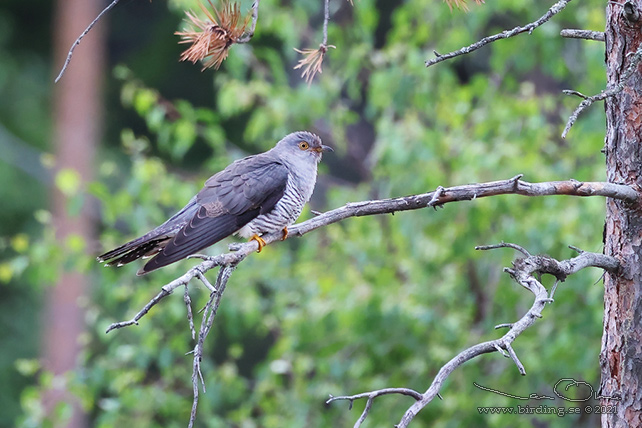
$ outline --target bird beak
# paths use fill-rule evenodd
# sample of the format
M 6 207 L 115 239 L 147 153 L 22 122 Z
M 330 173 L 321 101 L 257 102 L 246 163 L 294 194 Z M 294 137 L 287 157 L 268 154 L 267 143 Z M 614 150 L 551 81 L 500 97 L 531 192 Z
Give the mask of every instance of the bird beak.
M 334 152 L 333 148 L 329 146 L 325 145 L 320 145 L 322 146 L 316 149 L 316 150 L 321 153 L 322 152 Z

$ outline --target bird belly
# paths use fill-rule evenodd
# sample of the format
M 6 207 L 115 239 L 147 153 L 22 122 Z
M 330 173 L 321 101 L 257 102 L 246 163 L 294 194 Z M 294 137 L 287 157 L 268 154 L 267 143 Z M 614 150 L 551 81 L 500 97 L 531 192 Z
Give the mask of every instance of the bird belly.
M 243 227 L 236 233 L 243 238 L 249 238 L 255 235 L 260 235 L 280 231 L 295 222 L 300 215 L 304 205 L 307 200 L 292 186 L 288 185 L 283 197 L 277 202 L 272 210 L 265 214 L 261 214 Z

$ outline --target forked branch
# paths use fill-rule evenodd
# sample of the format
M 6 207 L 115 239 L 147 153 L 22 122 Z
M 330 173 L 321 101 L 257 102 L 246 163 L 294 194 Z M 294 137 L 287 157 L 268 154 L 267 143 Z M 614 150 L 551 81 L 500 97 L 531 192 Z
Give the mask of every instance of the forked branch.
M 564 91 L 565 94 L 570 95 L 578 95 L 584 99 L 573 112 L 570 116 L 561 136 L 565 138 L 581 113 L 596 101 L 601 101 L 614 96 L 623 91 L 626 83 L 633 75 L 636 71 L 642 59 L 642 45 L 640 45 L 635 53 L 631 55 L 629 64 L 615 86 L 611 88 L 602 90 L 600 93 L 592 96 L 585 96 L 580 94 L 575 91 Z
M 609 271 L 617 271 L 619 264 L 615 258 L 601 254 L 580 251 L 578 256 L 568 260 L 558 261 L 548 256 L 542 255 L 531 256 L 525 249 L 515 244 L 503 243 L 497 245 L 481 246 L 475 248 L 479 250 L 486 250 L 500 248 L 512 248 L 528 256 L 514 260 L 513 267 L 504 269 L 515 281 L 534 295 L 534 302 L 531 307 L 518 321 L 508 324 L 500 324 L 496 328 L 508 327 L 509 331 L 500 338 L 471 346 L 454 357 L 441 368 L 428 389 L 422 394 L 402 388 L 388 388 L 350 396 L 332 397 L 326 403 L 341 400 L 348 400 L 351 404 L 358 399 L 367 398 L 366 407 L 353 427 L 358 428 L 366 419 L 373 405 L 374 398 L 388 394 L 400 394 L 412 396 L 416 401 L 405 413 L 396 428 L 407 427 L 417 414 L 436 397 L 439 397 L 439 392 L 444 382 L 452 372 L 466 362 L 478 356 L 488 353 L 497 352 L 512 360 L 521 374 L 526 375 L 525 369 L 512 346 L 515 339 L 539 319 L 546 304 L 554 303 L 552 297 L 558 282 L 564 281 L 566 277 L 586 267 L 593 266 Z M 552 274 L 557 280 L 550 292 L 544 287 L 538 278 L 542 274 Z

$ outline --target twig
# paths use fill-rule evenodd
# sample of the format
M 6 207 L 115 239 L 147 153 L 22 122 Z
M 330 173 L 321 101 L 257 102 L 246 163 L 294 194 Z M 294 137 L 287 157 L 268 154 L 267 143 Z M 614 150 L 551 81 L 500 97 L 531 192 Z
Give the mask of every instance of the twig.
M 444 193 L 444 189 L 442 186 L 438 186 L 434 192 L 433 191 L 433 196 L 429 202 L 428 203 L 428 207 L 432 207 L 436 210 L 439 199 Z
M 566 136 L 576 121 L 579 115 L 584 110 L 595 102 L 600 101 L 618 94 L 623 91 L 624 85 L 637 69 L 642 59 L 642 45 L 640 45 L 635 53 L 631 57 L 631 61 L 617 83 L 613 88 L 603 90 L 598 94 L 585 98 L 571 114 L 562 133 L 562 138 L 566 138 Z
M 160 292 L 149 302 L 130 320 L 111 324 L 106 331 L 106 334 L 113 330 L 133 325 L 138 325 L 138 321 L 145 315 L 149 312 L 150 309 L 158 303 L 165 297 L 171 294 L 176 287 L 172 287 L 173 283 L 174 282 L 162 287 Z
M 328 26 L 330 18 L 329 5 L 329 0 L 324 0 L 324 12 L 323 33 L 323 39 L 322 44 L 323 46 L 327 46 L 328 34 Z
M 352 403 L 355 399 L 367 398 L 369 402 L 354 427 L 359 427 L 370 411 L 374 398 L 384 394 L 399 393 L 411 396 L 417 401 L 406 411 L 397 427 L 400 428 L 407 427 L 417 414 L 437 396 L 444 382 L 453 371 L 466 362 L 483 354 L 497 352 L 512 359 L 521 374 L 525 376 L 526 370 L 511 345 L 519 335 L 535 323 L 536 319 L 541 317 L 541 312 L 547 304 L 552 302 L 545 287 L 541 283 L 533 274 L 551 274 L 559 280 L 584 268 L 590 266 L 598 267 L 610 271 L 617 269 L 618 263 L 615 258 L 597 253 L 582 252 L 579 256 L 569 260 L 559 261 L 547 256 L 528 256 L 522 259 L 516 259 L 513 263 L 513 268 L 505 269 L 515 281 L 533 293 L 535 298 L 532 306 L 517 322 L 510 324 L 501 324 L 495 328 L 509 327 L 509 331 L 498 339 L 474 345 L 461 352 L 444 365 L 439 371 L 427 391 L 420 395 L 411 389 L 404 393 L 395 388 L 378 390 L 352 396 L 332 397 L 327 403 L 340 399 L 348 400 Z M 503 243 L 496 245 L 491 245 L 476 247 L 480 249 L 509 248 L 518 249 L 523 247 L 515 244 Z M 525 249 L 523 253 L 530 254 Z
M 193 393 L 193 401 L 188 428 L 193 428 L 195 421 L 197 408 L 199 397 L 199 381 L 202 386 L 205 394 L 205 386 L 201 370 L 201 364 L 205 340 L 210 331 L 222 298 L 223 293 L 231 275 L 237 264 L 231 264 L 220 268 L 215 287 L 216 291 L 212 293 L 208 302 L 203 312 L 203 317 L 199 331 L 198 340 L 193 352 L 193 371 L 192 375 Z
M 251 40 L 254 35 L 258 18 L 259 4 L 260 0 L 255 0 L 252 6 L 252 13 L 250 29 L 241 37 L 237 39 L 236 43 L 247 43 Z
M 560 32 L 560 36 L 567 38 L 583 39 L 587 40 L 591 40 L 605 42 L 605 33 L 603 32 L 587 30 L 571 29 L 562 29 Z
M 210 292 L 211 293 L 216 293 L 217 291 L 217 289 L 212 285 L 210 283 L 204 275 L 203 273 L 199 272 L 198 271 L 197 276 Z
M 501 248 L 511 248 L 516 250 L 520 252 L 525 256 L 527 257 L 531 257 L 531 254 L 525 249 L 523 247 L 516 244 L 502 242 L 502 243 L 498 244 L 481 246 L 476 246 L 475 249 L 478 250 L 487 250 Z
M 184 287 L 184 301 L 186 305 L 187 311 L 187 315 L 190 331 L 192 336 L 192 340 L 196 339 L 195 338 L 195 330 L 193 320 L 193 315 L 191 307 L 191 299 L 189 295 L 187 283 Z
M 441 55 L 434 51 L 436 57 L 425 62 L 425 66 L 428 67 L 448 59 L 452 58 L 472 52 L 488 44 L 498 40 L 510 38 L 522 33 L 527 32 L 530 34 L 536 28 L 540 26 L 549 20 L 555 15 L 563 10 L 571 0 L 561 0 L 556 3 L 541 17 L 537 20 L 521 27 L 516 27 L 511 30 L 506 30 L 500 33 L 486 37 L 470 45 L 449 53 Z
M 84 37 L 95 25 L 101 18 L 102 16 L 115 6 L 121 0 L 113 0 L 109 5 L 102 10 L 99 14 L 89 25 L 74 42 L 68 52 L 68 54 L 61 70 L 55 80 L 55 84 L 60 80 L 67 68 L 71 60 L 74 51 Z
M 196 266 L 190 269 L 184 274 L 162 287 L 160 292 L 137 313 L 135 317 L 130 320 L 111 324 L 106 331 L 106 334 L 113 330 L 118 329 L 132 325 L 137 325 L 139 320 L 148 313 L 150 309 L 158 303 L 165 297 L 171 294 L 176 288 L 188 284 L 191 279 L 218 266 L 229 266 L 236 265 L 251 253 L 258 250 L 258 243 L 252 241 L 247 243 L 243 246 L 241 251 L 226 253 L 213 257 L 209 257 L 208 259 Z
M 562 94 L 563 93 L 566 95 L 574 95 L 579 97 L 583 99 L 587 99 L 589 97 L 579 92 L 574 90 L 570 90 L 566 89 L 567 90 L 562 90 Z
M 351 409 L 355 400 L 367 398 L 366 406 L 354 426 L 354 428 L 360 427 L 367 417 L 372 407 L 373 402 L 375 398 L 384 395 L 393 394 L 397 394 L 409 396 L 419 401 L 422 397 L 422 394 L 414 390 L 407 388 L 386 388 L 384 389 L 348 396 L 334 396 L 330 395 L 330 398 L 324 402 L 328 405 L 335 401 L 342 400 L 346 400 L 350 402 L 349 408 Z

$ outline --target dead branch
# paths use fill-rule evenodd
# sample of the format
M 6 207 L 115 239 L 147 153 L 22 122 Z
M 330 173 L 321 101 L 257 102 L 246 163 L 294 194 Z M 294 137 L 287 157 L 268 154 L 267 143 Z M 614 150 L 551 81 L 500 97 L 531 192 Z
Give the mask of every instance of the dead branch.
M 498 40 L 510 38 L 525 32 L 532 33 L 532 31 L 552 18 L 553 16 L 562 11 L 571 0 L 559 0 L 541 17 L 537 20 L 521 27 L 516 27 L 511 30 L 506 30 L 500 33 L 486 37 L 470 45 L 446 54 L 440 54 L 435 51 L 436 57 L 425 62 L 425 66 L 428 67 L 443 61 L 462 55 L 468 54 L 488 44 Z
M 192 278 L 197 277 L 217 266 L 235 266 L 247 256 L 250 252 L 258 250 L 258 245 L 251 245 L 256 242 L 252 241 L 246 244 L 247 249 L 244 251 L 240 251 L 222 254 L 214 257 L 206 256 L 195 256 L 208 259 L 192 268 L 180 277 L 161 287 L 161 291 L 136 314 L 131 320 L 113 323 L 107 328 L 106 333 L 114 330 L 133 325 L 138 325 L 138 321 L 151 310 L 150 309 L 157 304 L 164 298 L 171 294 L 177 288 L 181 286 L 186 286 Z M 213 287 L 210 290 L 214 289 L 213 294 L 217 289 Z
M 507 180 L 458 186 L 448 188 L 438 187 L 435 191 L 393 199 L 374 200 L 351 203 L 290 227 L 288 237 L 299 236 L 350 217 L 384 214 L 440 206 L 450 202 L 463 201 L 504 194 L 517 194 L 527 196 L 565 195 L 582 196 L 604 196 L 632 203 L 638 201 L 638 193 L 629 186 L 602 182 L 580 182 L 575 180 L 535 183 L 531 183 L 521 180 L 522 174 Z M 106 332 L 134 325 L 153 307 L 179 287 L 185 286 L 184 300 L 187 307 L 188 321 L 194 338 L 194 330 L 191 303 L 187 290 L 188 283 L 195 277 L 201 280 L 210 293 L 210 299 L 204 310 L 197 341 L 193 351 L 193 387 L 194 397 L 189 427 L 193 426 L 199 395 L 199 383 L 204 386 L 200 365 L 205 340 L 210 330 L 224 291 L 231 274 L 238 264 L 250 254 L 258 250 L 258 242 L 254 241 L 229 245 L 230 251 L 216 256 L 194 255 L 189 257 L 204 259 L 201 263 L 161 288 L 160 292 L 153 298 L 130 320 L 111 324 Z M 393 393 L 413 396 L 417 401 L 404 418 L 411 418 L 438 394 L 442 382 L 453 370 L 464 362 L 483 353 L 505 350 L 523 373 L 524 369 L 510 345 L 514 338 L 530 325 L 527 319 L 529 315 L 538 316 L 545 303 L 551 302 L 550 297 L 540 297 L 540 287 L 528 278 L 522 279 L 519 269 L 508 271 L 514 279 L 537 295 L 533 308 L 519 321 L 511 326 L 509 332 L 500 339 L 477 345 L 461 353 L 442 368 L 431 388 L 424 395 L 405 388 L 396 388 L 370 392 L 349 397 L 331 397 L 328 401 L 368 398 L 368 404 L 357 427 L 365 419 L 374 399 L 379 396 Z M 577 258 L 562 262 L 551 262 L 542 268 L 544 256 L 532 256 L 524 249 L 514 244 L 501 244 L 495 247 L 509 247 L 522 252 L 526 258 L 520 260 L 540 260 L 539 264 L 533 265 L 528 275 L 534 271 L 553 274 L 561 281 L 567 275 L 587 266 L 597 266 L 613 270 L 618 264 L 606 256 L 583 252 Z M 203 274 L 216 267 L 221 267 L 215 285 L 210 284 Z M 262 236 L 266 245 L 282 240 L 283 234 L 279 232 Z M 556 263 L 560 266 L 556 271 L 552 267 Z M 492 247 L 479 247 L 486 250 Z
M 509 194 L 516 194 L 530 197 L 557 195 L 582 196 L 602 196 L 625 201 L 631 203 L 638 201 L 639 194 L 629 186 L 604 182 L 581 182 L 574 180 L 533 183 L 521 180 L 522 174 L 510 179 L 498 181 L 457 186 L 446 188 L 440 187 L 433 192 L 390 199 L 365 201 L 349 203 L 341 207 L 318 215 L 308 220 L 289 227 L 288 237 L 303 235 L 317 229 L 351 217 L 385 214 L 441 206 L 447 203 L 472 200 L 485 197 Z M 258 244 L 255 240 L 250 242 L 230 244 L 231 252 L 213 256 L 195 255 L 190 257 L 203 258 L 203 262 L 189 270 L 183 275 L 162 287 L 160 292 L 130 320 L 111 324 L 106 332 L 136 324 L 154 306 L 180 286 L 185 286 L 194 277 L 201 277 L 204 273 L 215 267 L 237 265 L 250 254 L 258 250 Z M 278 232 L 263 236 L 266 245 L 282 240 L 282 233 Z M 217 288 L 204 282 L 210 292 L 216 292 Z
M 416 401 L 406 412 L 396 427 L 400 428 L 407 427 L 417 414 L 437 396 L 444 382 L 453 371 L 469 360 L 486 353 L 499 352 L 504 356 L 511 359 L 522 375 L 526 374 L 525 369 L 513 348 L 512 344 L 518 336 L 535 323 L 536 319 L 542 317 L 541 312 L 547 304 L 553 303 L 552 295 L 553 287 L 550 294 L 537 278 L 542 274 L 554 275 L 558 282 L 586 267 L 593 266 L 609 271 L 617 270 L 619 263 L 615 258 L 597 253 L 582 252 L 576 257 L 568 260 L 558 261 L 546 255 L 539 255 L 533 256 L 526 250 L 519 245 L 507 243 L 475 247 L 479 250 L 486 250 L 500 248 L 512 248 L 528 256 L 516 259 L 513 263 L 513 267 L 504 269 L 518 284 L 533 293 L 535 298 L 532 306 L 519 320 L 514 323 L 500 325 L 495 328 L 508 327 L 509 331 L 500 338 L 474 345 L 461 352 L 444 365 L 438 372 L 428 390 L 418 397 L 416 391 L 393 388 L 389 388 L 350 396 L 332 397 L 327 403 L 338 400 L 348 400 L 352 404 L 356 399 L 367 398 L 367 402 L 363 412 L 353 427 L 358 428 L 365 420 L 372 407 L 374 398 L 383 395 L 396 393 L 412 396 Z
M 243 34 L 243 36 L 237 39 L 236 43 L 247 43 L 251 40 L 254 35 L 258 18 L 258 13 L 260 0 L 255 0 L 252 6 L 252 11 L 250 29 Z
M 355 424 L 354 427 L 359 427 L 365 420 L 371 408 L 375 398 L 383 395 L 396 394 L 404 395 L 413 397 L 417 401 L 423 397 L 421 393 L 407 388 L 386 388 L 384 389 L 358 394 L 351 396 L 337 396 L 337 397 L 330 395 L 330 398 L 326 402 L 327 405 L 335 401 L 342 400 L 346 400 L 350 402 L 349 407 L 351 411 L 355 399 L 368 398 L 364 410 Z
M 75 41 L 72 45 L 68 52 L 68 54 L 64 63 L 61 70 L 55 80 L 55 84 L 59 81 L 65 72 L 71 60 L 74 51 L 84 37 L 96 24 L 102 17 L 106 13 L 114 7 L 121 0 L 113 0 L 110 4 L 101 11 L 98 15 L 88 26 Z
M 635 53 L 631 55 L 631 59 L 629 64 L 616 85 L 612 88 L 603 90 L 597 94 L 589 97 L 583 96 L 584 99 L 573 112 L 570 116 L 561 136 L 564 139 L 576 121 L 578 117 L 584 110 L 595 102 L 600 101 L 618 94 L 624 90 L 624 85 L 636 71 L 642 59 L 642 45 L 640 45 Z M 571 93 L 577 95 L 576 91 L 563 92 L 567 94 Z
M 211 294 L 208 302 L 203 311 L 203 317 L 199 331 L 198 340 L 193 350 L 193 371 L 192 375 L 193 395 L 193 401 L 188 428 L 193 428 L 196 418 L 196 414 L 199 396 L 199 381 L 202 386 L 204 394 L 206 392 L 200 364 L 201 364 L 205 340 L 210 331 L 228 281 L 236 265 L 234 264 L 221 267 L 216 283 L 215 291 Z
M 604 42 L 605 40 L 605 33 L 603 32 L 587 30 L 573 29 L 563 29 L 559 32 L 561 37 L 570 38 L 599 41 Z

